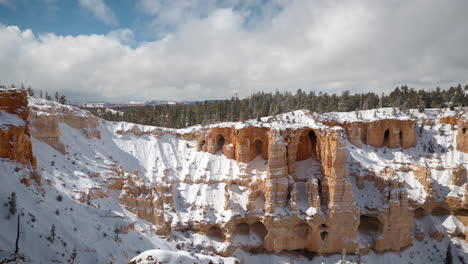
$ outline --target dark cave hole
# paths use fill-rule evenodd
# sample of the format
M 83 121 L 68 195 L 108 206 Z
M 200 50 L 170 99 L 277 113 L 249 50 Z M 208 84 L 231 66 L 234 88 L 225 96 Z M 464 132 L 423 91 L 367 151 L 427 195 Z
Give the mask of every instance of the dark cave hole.
M 328 236 L 328 232 L 324 231 L 325 232 L 321 232 L 320 235 L 322 241 L 325 241 L 326 240 Z
M 224 139 L 223 135 L 219 134 L 219 136 L 218 134 L 216 139 L 217 143 L 217 151 L 222 151 L 222 149 L 225 143 L 225 139 Z
M 358 229 L 361 232 L 365 234 L 373 234 L 380 233 L 382 228 L 381 225 L 380 221 L 375 217 L 363 215 L 361 215 L 360 219 L 360 223 Z
M 383 146 L 389 147 L 388 146 L 389 141 L 390 133 L 388 128 L 387 131 L 386 129 L 384 133 Z
M 263 145 L 264 145 L 263 141 L 262 141 L 258 139 L 254 142 L 256 150 L 256 154 L 262 156 L 263 154 Z

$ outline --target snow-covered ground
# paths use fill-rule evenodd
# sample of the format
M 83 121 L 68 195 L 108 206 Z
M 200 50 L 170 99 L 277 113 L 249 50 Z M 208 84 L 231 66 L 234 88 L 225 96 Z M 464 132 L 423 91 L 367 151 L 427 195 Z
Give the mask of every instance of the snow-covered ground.
M 221 242 L 210 240 L 196 233 L 186 234 L 176 232 L 170 237 L 156 236 L 150 222 L 138 218 L 119 204 L 119 190 L 100 190 L 108 197 L 94 199 L 85 204 L 76 200 L 77 194 L 104 186 L 116 176 L 115 170 L 121 168 L 149 183 L 159 182 L 164 175 L 178 180 L 174 195 L 184 197 L 174 202 L 175 220 L 182 222 L 200 219 L 209 220 L 213 223 L 227 221 L 232 215 L 246 213 L 246 198 L 241 190 L 236 191 L 234 186 L 231 194 L 231 212 L 224 212 L 224 182 L 237 179 L 239 174 L 245 172 L 246 164 L 238 164 L 222 155 L 196 151 L 196 142 L 181 139 L 170 133 L 158 137 L 148 134 L 137 136 L 130 133 L 116 133 L 132 129 L 135 124 L 107 122 L 102 120 L 98 128 L 102 137 L 89 139 L 79 130 L 64 123 L 60 124 L 61 142 L 66 145 L 67 154 L 63 155 L 52 147 L 36 138 L 32 138 L 33 153 L 37 160 L 37 167 L 42 178 L 42 185 L 27 187 L 18 180 L 28 176 L 29 171 L 20 165 L 8 160 L 0 160 L 0 204 L 6 204 L 11 193 L 15 192 L 17 197 L 17 209 L 20 216 L 20 253 L 26 257 L 26 263 L 126 263 L 136 255 L 143 253 L 135 259 L 136 263 L 152 263 L 151 258 L 170 263 L 340 263 L 341 255 L 318 256 L 311 259 L 299 254 L 253 254 L 238 249 L 228 258 L 213 255 L 204 249 L 190 247 L 190 243 L 223 246 Z M 438 165 L 449 169 L 458 164 L 466 166 L 468 156 L 455 150 L 455 129 L 451 126 L 437 123 L 432 126 L 418 124 L 418 145 L 414 148 L 403 150 L 378 149 L 365 145 L 360 149 L 347 142 L 348 160 L 359 163 L 362 168 L 380 172 L 385 167 L 397 168 L 402 163 L 412 163 L 431 168 L 433 181 L 437 182 L 436 197 L 463 196 L 464 187 L 452 186 L 446 172 L 437 170 Z M 427 232 L 423 241 L 413 240 L 413 246 L 400 253 L 370 254 L 361 257 L 363 263 L 440 263 L 444 261 L 449 242 L 454 253 L 454 263 L 462 263 L 457 256 L 467 255 L 468 245 L 461 239 L 447 236 L 440 242 L 434 241 Z M 261 122 L 252 120 L 244 123 L 222 123 L 211 126 L 237 126 L 260 125 L 279 128 L 320 127 L 325 126 L 316 120 L 320 118 L 339 121 L 352 121 L 358 118 L 369 121 L 392 116 L 406 120 L 410 116 L 395 112 L 391 108 L 365 111 L 358 113 L 330 113 L 319 116 L 305 111 L 297 111 L 268 118 L 262 118 Z M 17 229 L 16 216 L 9 216 L 8 206 L 0 206 L 0 258 L 13 252 Z M 354 195 L 361 210 L 378 207 L 383 195 L 366 180 L 364 191 L 353 186 Z M 422 203 L 427 195 L 423 187 L 410 172 L 395 171 L 394 177 L 398 177 L 406 182 L 406 189 L 411 199 Z M 438 227 L 442 230 L 458 227 L 462 224 L 451 216 L 427 216 L 415 221 L 422 226 Z M 250 177 L 262 179 L 266 174 L 266 163 L 258 158 L 249 164 L 247 173 Z M 446 110 L 431 109 L 422 114 L 412 110 L 411 115 L 420 118 L 430 118 L 456 114 Z M 0 126 L 21 125 L 17 117 L 1 112 L 0 117 Z M 39 109 L 64 106 L 38 99 L 30 99 L 30 104 Z M 312 173 L 306 162 L 298 162 L 296 176 L 301 179 Z M 213 210 L 205 215 L 189 209 L 207 205 Z M 435 152 L 428 156 L 427 148 L 430 141 L 435 142 Z M 87 112 L 67 106 L 74 114 L 88 116 Z M 151 131 L 155 127 L 136 125 L 140 131 Z M 178 131 L 183 134 L 201 128 L 196 126 Z M 346 256 L 349 263 L 357 262 L 357 256 Z M 126 235 L 121 230 L 129 226 L 133 226 Z M 195 184 L 196 181 L 209 181 L 213 184 Z M 177 131 L 172 129 L 162 129 L 170 132 Z M 200 191 L 207 195 L 199 197 Z

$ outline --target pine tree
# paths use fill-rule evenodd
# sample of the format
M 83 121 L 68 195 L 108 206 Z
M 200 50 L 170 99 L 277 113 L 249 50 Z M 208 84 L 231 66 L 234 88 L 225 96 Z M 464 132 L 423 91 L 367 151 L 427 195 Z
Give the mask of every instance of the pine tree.
M 34 96 L 34 92 L 32 88 L 29 86 L 27 89 L 28 95 L 30 96 Z
M 66 96 L 65 95 L 61 95 L 58 100 L 59 103 L 62 104 L 66 104 L 67 102 Z

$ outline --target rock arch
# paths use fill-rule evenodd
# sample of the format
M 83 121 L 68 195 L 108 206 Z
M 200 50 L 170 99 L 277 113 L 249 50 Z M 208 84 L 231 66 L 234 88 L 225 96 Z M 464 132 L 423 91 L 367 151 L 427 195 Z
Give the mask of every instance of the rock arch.
M 222 151 L 223 149 L 224 143 L 225 145 L 225 140 L 223 135 L 222 134 L 218 134 L 216 137 L 217 152 L 218 151 Z
M 312 156 L 312 158 L 317 159 L 318 159 L 317 150 L 317 137 L 316 133 L 312 130 L 307 130 L 303 131 L 300 137 L 297 147 L 297 151 L 296 160 L 299 161 L 304 160 Z
M 223 232 L 220 227 L 216 226 L 211 226 L 205 233 L 205 234 L 214 240 L 215 240 L 219 242 L 224 242 L 225 238 L 225 236 Z
M 389 146 L 390 136 L 390 130 L 388 129 L 386 129 L 383 136 L 383 145 L 384 147 L 388 147 Z
M 359 232 L 362 234 L 373 238 L 374 237 L 378 236 L 382 231 L 383 227 L 382 223 L 379 221 L 377 217 L 366 215 L 361 215 L 360 218 L 360 222 L 358 228 Z
M 264 143 L 262 140 L 258 139 L 256 139 L 254 143 L 256 151 L 256 155 L 258 156 L 259 155 L 263 157 L 263 153 Z
M 235 230 L 235 234 L 244 235 L 248 235 L 250 231 L 250 225 L 246 223 L 239 223 L 238 225 L 237 223 Z
M 368 144 L 366 143 L 367 141 L 367 128 L 363 127 L 365 128 L 361 128 L 360 135 L 361 142 L 364 144 Z
M 258 221 L 258 222 L 253 223 L 250 228 L 250 232 L 258 236 L 263 240 L 268 233 L 268 232 L 264 224 L 263 223 Z
M 414 212 L 414 214 L 416 218 L 420 218 L 424 216 L 425 216 L 425 211 L 422 207 L 418 207 Z

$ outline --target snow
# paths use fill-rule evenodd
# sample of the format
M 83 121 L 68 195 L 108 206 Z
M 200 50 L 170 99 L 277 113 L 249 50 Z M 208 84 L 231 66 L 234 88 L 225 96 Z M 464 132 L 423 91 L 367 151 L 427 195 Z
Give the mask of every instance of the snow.
M 20 118 L 19 116 L 12 114 L 6 112 L 2 110 L 0 110 L 0 130 L 8 130 L 11 126 L 18 127 L 25 126 L 25 121 Z
M 314 115 L 321 120 L 332 121 L 336 121 L 340 123 L 349 122 L 358 122 L 356 121 L 365 122 L 371 122 L 383 119 L 390 119 L 407 120 L 411 119 L 411 117 L 397 109 L 391 108 L 378 108 L 380 109 L 363 110 L 351 112 L 331 112 L 322 114 L 318 114 Z
M 170 263 L 189 263 L 198 264 L 219 263 L 220 259 L 225 264 L 235 263 L 236 258 L 227 258 L 223 261 L 220 257 L 215 257 L 202 254 L 195 254 L 184 251 L 172 251 L 157 249 L 153 250 L 150 250 L 143 253 L 132 259 L 131 261 L 135 261 L 135 263 L 143 264 Z
M 25 213 L 21 217 L 20 251 L 33 263 L 69 262 L 75 248 L 78 254 L 75 263 L 126 263 L 132 258 L 139 263 L 152 263 L 148 257 L 167 263 L 243 263 L 339 263 L 340 255 L 316 257 L 312 259 L 292 253 L 272 254 L 253 254 L 237 249 L 232 257 L 222 257 L 191 247 L 191 243 L 221 249 L 229 245 L 199 233 L 175 231 L 172 237 L 161 237 L 154 234 L 152 224 L 127 211 L 118 202 L 119 191 L 103 189 L 110 197 L 92 200 L 89 204 L 78 202 L 74 197 L 93 188 L 100 188 L 115 177 L 114 169 L 120 166 L 129 173 L 125 176 L 137 176 L 146 184 L 160 182 L 164 176 L 174 187 L 174 211 L 168 213 L 175 223 L 186 223 L 204 220 L 220 226 L 234 217 L 246 215 L 248 189 L 234 183 L 241 177 L 250 177 L 252 182 L 266 178 L 266 161 L 259 156 L 249 163 L 238 163 L 219 153 L 196 152 L 196 142 L 181 139 L 175 135 L 199 130 L 201 125 L 179 130 L 126 123 L 101 121 L 99 125 L 100 139 L 87 139 L 79 129 L 60 123 L 61 142 L 65 144 L 67 153 L 63 155 L 39 139 L 31 138 L 38 171 L 42 177 L 42 186 L 25 187 L 18 179 L 29 177 L 29 168 L 7 160 L 0 160 L 1 183 L 0 188 L 0 204 L 4 203 L 13 191 L 18 195 L 18 211 Z M 416 147 L 408 149 L 379 149 L 364 145 L 360 149 L 347 142 L 345 146 L 348 152 L 348 171 L 354 197 L 361 213 L 369 213 L 383 205 L 383 194 L 368 180 L 364 180 L 364 189 L 357 188 L 356 177 L 365 177 L 370 171 L 377 177 L 386 177 L 384 169 L 393 169 L 392 179 L 405 182 L 403 189 L 416 204 L 423 204 L 428 195 L 411 170 L 404 170 L 411 163 L 430 168 L 436 198 L 440 200 L 447 196 L 464 196 L 465 186 L 452 186 L 449 171 L 437 168 L 453 168 L 459 164 L 466 167 L 468 155 L 454 150 L 456 142 L 455 128 L 435 122 L 432 126 L 418 124 L 415 130 L 420 131 Z M 262 126 L 278 129 L 310 127 L 315 128 L 325 127 L 319 120 L 347 122 L 359 119 L 368 122 L 382 118 L 408 119 L 412 117 L 437 119 L 443 116 L 459 114 L 459 110 L 450 111 L 430 108 L 423 113 L 411 110 L 409 115 L 386 108 L 356 112 L 318 114 L 300 110 L 258 120 L 214 124 L 208 127 L 231 127 Z M 372 252 L 362 258 L 363 263 L 439 263 L 443 261 L 449 242 L 460 247 L 452 246 L 452 253 L 463 256 L 468 252 L 468 245 L 457 237 L 445 239 L 439 244 L 427 235 L 423 241 L 413 240 L 413 246 L 400 253 L 387 253 L 378 255 Z M 296 163 L 296 177 L 298 192 L 298 209 L 310 217 L 317 213 L 317 208 L 306 208 L 305 183 L 309 178 L 319 178 L 321 167 L 316 160 L 310 158 Z M 8 211 L 6 207 L 0 207 L 0 257 L 14 250 L 12 242 L 16 234 L 16 222 L 14 217 L 7 219 Z M 416 223 L 428 229 L 462 230 L 466 228 L 455 216 L 417 218 Z M 56 114 L 58 108 L 79 116 L 91 116 L 89 112 L 41 99 L 29 98 L 30 105 L 44 114 Z M 0 110 L 0 129 L 24 125 L 24 120 Z M 234 240 L 254 245 L 259 242 L 255 235 L 240 235 Z M 135 224 L 135 229 L 116 237 L 115 228 Z M 264 201 L 261 195 L 254 203 L 254 212 L 262 213 Z M 230 210 L 224 210 L 224 197 L 227 193 L 230 197 Z M 52 242 L 48 240 L 52 225 L 55 225 L 56 239 Z M 146 133 L 140 136 L 129 133 L 116 133 L 133 129 Z M 428 142 L 435 142 L 434 154 L 427 150 Z M 286 211 L 276 211 L 273 215 L 287 215 Z M 226 194 L 226 182 L 233 183 Z M 151 133 L 156 130 L 164 132 L 156 136 Z M 347 260 L 354 260 L 356 256 L 348 256 Z M 182 250 L 176 247 L 179 243 L 183 244 Z

